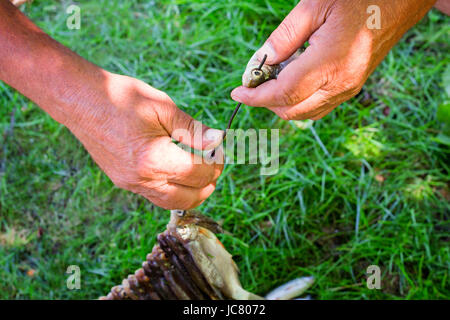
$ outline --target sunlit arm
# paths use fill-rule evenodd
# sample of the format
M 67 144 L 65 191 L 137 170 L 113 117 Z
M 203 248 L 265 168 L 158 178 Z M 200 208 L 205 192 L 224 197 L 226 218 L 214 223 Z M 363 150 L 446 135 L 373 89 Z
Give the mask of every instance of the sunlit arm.
M 290 61 L 274 80 L 268 81 L 255 88 L 239 87 L 232 91 L 232 97 L 237 101 L 251 106 L 268 108 L 285 120 L 321 119 L 341 104 L 358 94 L 366 81 L 389 52 L 410 28 L 420 21 L 435 4 L 435 0 L 302 0 L 286 17 L 252 58 L 249 65 L 261 60 L 264 55 L 268 55 L 267 64 L 278 64 L 288 59 L 308 41 L 309 45 L 299 57 Z M 440 1 L 438 8 L 444 10 L 449 1 Z
M 52 39 L 36 26 L 7 0 L 0 0 L 0 79 L 19 91 L 38 105 L 57 121 L 67 126 L 74 135 L 80 140 L 96 162 L 117 186 L 142 195 L 157 205 L 169 209 L 188 209 L 198 206 L 214 191 L 216 181 L 223 168 L 222 156 L 216 153 L 217 163 L 205 163 L 197 156 L 181 149 L 172 142 L 172 138 L 198 149 L 213 148 L 222 142 L 223 131 L 208 128 L 177 108 L 171 99 L 164 93 L 136 79 L 111 73 L 87 61 Z
M 98 94 L 102 92 L 100 87 L 108 74 L 100 68 L 90 63 L 52 39 L 40 29 L 8 1 L 0 0 L 0 79 L 16 89 L 37 104 L 59 122 L 67 125 L 69 121 L 73 123 L 82 120 L 86 110 L 82 110 L 84 105 L 88 103 L 89 99 L 95 99 Z

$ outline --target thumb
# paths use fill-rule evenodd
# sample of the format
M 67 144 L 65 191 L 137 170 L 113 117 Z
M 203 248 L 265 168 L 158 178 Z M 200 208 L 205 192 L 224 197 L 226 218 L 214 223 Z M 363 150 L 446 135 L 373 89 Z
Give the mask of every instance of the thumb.
M 220 145 L 223 141 L 224 133 L 222 130 L 212 129 L 198 121 L 194 120 L 191 116 L 182 111 L 175 106 L 173 110 L 171 125 L 166 128 L 173 139 L 183 144 L 198 150 L 207 150 L 212 149 Z
M 272 33 L 263 46 L 256 52 L 254 56 L 257 60 L 261 60 L 267 53 L 267 58 L 266 63 L 270 65 L 273 64 L 278 64 L 290 58 L 298 49 L 302 47 L 309 38 L 325 21 L 324 6 L 322 1 L 318 1 L 304 0 L 299 3 L 286 17 L 277 28 Z

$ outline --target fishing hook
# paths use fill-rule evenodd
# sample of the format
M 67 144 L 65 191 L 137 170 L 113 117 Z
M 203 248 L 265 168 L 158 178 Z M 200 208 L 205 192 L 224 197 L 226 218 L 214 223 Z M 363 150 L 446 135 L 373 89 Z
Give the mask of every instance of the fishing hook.
M 235 108 L 231 116 L 226 129 L 224 132 L 223 136 L 223 140 L 225 139 L 227 132 L 231 127 L 231 125 L 234 119 L 242 104 L 240 101 Z M 262 68 L 267 58 L 267 54 L 265 54 L 260 64 L 256 70 L 261 71 Z M 211 154 L 211 158 L 214 158 L 216 149 L 214 149 Z

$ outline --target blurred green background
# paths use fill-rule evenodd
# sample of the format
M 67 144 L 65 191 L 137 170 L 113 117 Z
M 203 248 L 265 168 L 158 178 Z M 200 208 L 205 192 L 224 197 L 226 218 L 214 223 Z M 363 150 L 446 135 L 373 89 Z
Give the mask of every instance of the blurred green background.
M 449 230 L 450 194 L 448 133 L 445 122 L 448 112 L 450 19 L 433 9 L 423 21 L 406 35 L 367 82 L 361 94 L 309 128 L 302 129 L 290 122 L 283 121 L 267 110 L 243 107 L 233 124 L 234 128 L 280 128 L 280 171 L 274 176 L 259 176 L 259 165 L 228 165 L 219 181 L 216 192 L 199 208 L 222 224 L 231 233 L 220 236 L 240 268 L 243 287 L 260 295 L 296 277 L 314 274 L 317 283 L 307 292 L 315 299 L 449 299 Z M 141 197 L 116 188 L 67 129 L 55 122 L 35 105 L 5 84 L 0 82 L 0 299 L 96 299 L 140 266 L 167 222 L 168 212 L 154 206 Z M 81 30 L 67 30 L 65 9 L 73 2 L 37 0 L 21 9 L 46 32 L 84 57 L 110 71 L 136 77 L 169 94 L 180 108 L 211 127 L 224 128 L 234 106 L 228 93 L 241 82 L 241 75 L 249 58 L 293 7 L 297 1 L 137 1 L 109 0 L 81 1 Z M 374 264 L 380 266 L 382 274 L 382 290 L 369 290 L 366 285 L 366 267 Z M 68 290 L 66 269 L 70 264 L 81 267 L 81 290 Z

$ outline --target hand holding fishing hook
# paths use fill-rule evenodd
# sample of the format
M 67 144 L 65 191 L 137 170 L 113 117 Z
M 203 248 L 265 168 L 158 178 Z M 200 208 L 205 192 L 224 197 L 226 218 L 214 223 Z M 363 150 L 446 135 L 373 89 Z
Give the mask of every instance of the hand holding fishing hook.
M 239 110 L 242 103 L 238 103 L 232 114 L 232 115 L 228 123 L 228 125 L 224 133 L 224 139 L 226 135 L 226 131 L 230 129 L 231 127 L 232 122 L 238 111 Z M 267 58 L 267 54 L 265 54 L 260 64 L 257 69 L 256 69 L 252 72 L 262 72 L 262 70 L 261 70 Z
M 226 129 L 224 132 L 223 139 L 224 140 L 226 136 L 227 132 L 231 127 L 231 125 L 234 119 L 242 104 L 242 103 L 239 102 L 235 108 L 231 116 Z M 253 72 L 258 76 L 262 75 L 262 73 L 261 74 L 257 74 L 263 71 L 262 70 L 262 68 L 267 58 L 267 54 L 265 54 L 258 68 L 254 69 Z M 210 157 L 213 158 L 214 158 L 216 150 L 215 148 L 211 153 Z

